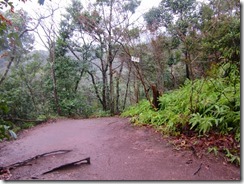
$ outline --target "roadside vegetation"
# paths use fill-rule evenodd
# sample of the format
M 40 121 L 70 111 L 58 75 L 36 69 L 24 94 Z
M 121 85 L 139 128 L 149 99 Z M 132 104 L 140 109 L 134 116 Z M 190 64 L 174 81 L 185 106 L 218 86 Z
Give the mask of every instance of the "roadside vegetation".
M 147 100 L 143 100 L 136 105 L 128 107 L 121 115 L 125 117 L 131 117 L 130 121 L 134 124 L 139 125 L 148 125 L 153 127 L 164 135 L 175 136 L 177 141 L 171 142 L 176 145 L 174 146 L 194 149 L 199 154 L 210 152 L 214 152 L 216 154 L 220 152 L 224 153 L 230 159 L 228 160 L 235 163 L 239 166 L 240 162 L 240 108 L 240 80 L 237 68 L 232 68 L 229 77 L 224 77 L 226 67 L 230 67 L 231 66 L 227 64 L 219 66 L 215 66 L 210 73 L 215 76 L 214 78 L 210 77 L 199 79 L 193 81 L 187 80 L 179 89 L 167 92 L 160 97 L 159 96 L 160 107 L 156 112 Z

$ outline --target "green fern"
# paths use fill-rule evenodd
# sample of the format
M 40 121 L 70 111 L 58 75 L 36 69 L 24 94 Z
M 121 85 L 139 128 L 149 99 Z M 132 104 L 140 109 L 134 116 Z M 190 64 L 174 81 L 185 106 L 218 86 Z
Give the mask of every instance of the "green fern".
M 147 124 L 151 124 L 164 130 L 164 133 L 173 135 L 183 129 L 186 124 L 190 124 L 190 130 L 198 132 L 200 134 L 207 134 L 212 130 L 225 134 L 231 133 L 235 133 L 236 140 L 240 140 L 240 79 L 238 69 L 234 67 L 233 68 L 228 78 L 223 78 L 223 68 L 230 67 L 230 65 L 225 65 L 215 70 L 217 77 L 213 78 L 198 79 L 194 81 L 186 80 L 183 86 L 176 90 L 167 92 L 162 96 L 159 99 L 161 107 L 157 112 L 153 111 L 148 101 L 144 100 L 135 106 L 129 107 L 122 115 L 131 117 L 136 116 L 136 120 L 141 123 Z

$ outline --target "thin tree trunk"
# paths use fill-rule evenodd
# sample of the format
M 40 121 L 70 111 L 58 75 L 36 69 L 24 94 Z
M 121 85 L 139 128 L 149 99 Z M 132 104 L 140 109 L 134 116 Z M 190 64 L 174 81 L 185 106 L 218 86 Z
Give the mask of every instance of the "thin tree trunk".
M 139 101 L 139 89 L 138 80 L 137 82 L 136 78 L 135 76 L 134 83 L 134 93 L 135 99 L 135 103 L 138 103 Z
M 6 69 L 3 75 L 0 80 L 0 86 L 6 78 L 12 64 L 15 58 L 14 55 L 15 55 L 16 47 L 15 45 L 12 53 L 12 55 Z
M 103 71 L 102 74 L 103 78 L 102 79 L 103 82 L 102 87 L 103 85 L 102 90 L 102 100 L 103 110 L 106 111 L 107 111 L 107 95 L 108 97 L 107 93 L 108 89 L 107 91 L 107 75 L 105 71 Z
M 79 84 L 79 83 L 82 77 L 85 70 L 83 68 L 82 71 L 81 70 L 79 78 L 76 82 L 75 87 L 75 91 L 74 91 L 76 94 Z
M 159 59 L 158 63 L 157 72 L 157 87 L 160 93 L 163 94 L 164 90 L 164 67 L 162 63 L 161 63 Z
M 59 101 L 57 89 L 57 85 L 55 71 L 54 65 L 55 63 L 55 46 L 53 41 L 52 46 L 50 49 L 50 58 L 51 64 L 50 62 L 51 66 L 51 74 L 53 82 L 53 89 L 55 104 L 57 111 L 58 115 L 61 115 L 61 109 L 59 105 Z
M 55 72 L 53 64 L 51 64 L 51 74 L 53 82 L 53 89 L 55 104 L 57 111 L 58 115 L 61 115 L 61 108 L 60 110 L 58 95 L 57 90 L 56 79 Z
M 191 72 L 190 60 L 189 59 L 188 52 L 185 52 L 185 59 L 186 73 L 186 78 L 190 80 L 192 79 Z
M 110 86 L 109 84 L 110 92 L 109 90 L 110 94 L 109 93 L 110 97 L 110 110 L 111 114 L 114 114 L 114 92 L 113 75 L 113 64 L 112 66 L 113 62 L 112 49 L 112 24 L 111 26 L 112 20 L 112 16 L 113 0 L 110 0 L 110 10 L 108 30 L 108 55 L 109 71 L 109 82 Z
M 116 114 L 120 113 L 119 112 L 119 99 L 120 95 L 119 90 L 119 77 L 117 77 L 116 82 Z
M 132 67 L 129 67 L 129 72 L 127 81 L 126 86 L 126 90 L 124 100 L 123 106 L 123 110 L 124 110 L 126 105 L 126 101 L 128 94 L 129 84 L 130 80 L 131 70 Z
M 173 68 L 174 67 L 170 66 L 171 74 L 173 83 L 173 87 L 175 90 L 176 86 L 176 82 L 175 77 L 173 73 Z
M 106 103 L 104 102 L 107 102 L 102 99 L 101 98 L 99 94 L 98 89 L 96 85 L 95 79 L 93 75 L 90 71 L 87 71 L 88 73 L 91 77 L 94 89 L 97 97 L 99 101 L 103 107 L 103 110 L 106 110 Z
M 191 80 L 194 80 L 194 76 L 192 67 L 192 63 L 191 54 L 188 53 L 188 64 L 190 76 Z
M 110 71 L 109 78 L 109 82 L 110 86 L 109 84 L 110 94 L 109 94 L 110 96 L 110 110 L 111 114 L 114 114 L 114 86 L 113 77 L 113 73 L 112 62 L 110 61 L 110 69 L 109 73 Z
M 37 108 L 35 100 L 33 91 L 32 90 L 27 81 L 26 80 L 26 84 L 28 89 L 29 90 L 32 101 L 33 105 L 35 109 L 36 112 L 37 110 Z
M 124 61 L 123 63 L 122 61 L 121 66 L 119 72 L 119 74 L 116 79 L 116 112 L 118 115 L 119 111 L 119 100 L 120 94 L 119 91 L 120 93 L 119 83 L 120 85 L 119 80 L 120 80 L 123 68 Z
M 140 82 L 141 81 L 145 94 L 147 99 L 152 107 L 154 107 L 154 105 L 153 105 L 149 95 L 148 91 L 144 78 L 139 70 L 139 68 L 134 62 L 133 64 L 135 67 L 139 77 Z
M 7 75 L 12 64 L 14 60 L 14 57 L 11 57 L 11 59 L 8 64 L 4 74 L 1 78 L 0 81 L 0 86 L 6 78 Z

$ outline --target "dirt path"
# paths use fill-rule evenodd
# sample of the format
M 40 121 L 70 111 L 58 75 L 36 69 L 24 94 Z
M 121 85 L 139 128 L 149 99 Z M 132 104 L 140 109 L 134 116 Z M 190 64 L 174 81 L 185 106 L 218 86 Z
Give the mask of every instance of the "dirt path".
M 25 166 L 12 170 L 12 175 L 10 180 L 28 180 L 32 179 L 45 180 L 240 180 L 240 168 L 227 164 L 221 159 L 203 157 L 202 159 L 198 159 L 193 155 L 191 151 L 177 151 L 170 145 L 158 134 L 152 130 L 145 127 L 134 127 L 128 123 L 128 119 L 115 117 L 110 118 L 103 118 L 79 120 L 59 120 L 54 123 L 48 123 L 40 125 L 25 132 L 20 135 L 18 140 L 0 144 L 0 166 L 4 166 L 30 158 L 36 155 L 51 151 L 69 149 L 74 150 L 68 153 L 39 158 L 31 163 L 32 165 Z M 81 165 L 74 168 L 69 168 L 42 175 L 43 172 L 69 162 L 80 160 L 87 157 L 91 157 L 91 165 Z

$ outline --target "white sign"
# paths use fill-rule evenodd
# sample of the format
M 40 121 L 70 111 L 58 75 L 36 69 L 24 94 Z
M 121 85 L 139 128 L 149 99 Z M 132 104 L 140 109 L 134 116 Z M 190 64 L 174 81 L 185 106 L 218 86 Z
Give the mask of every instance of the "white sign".
M 131 60 L 134 62 L 138 62 L 139 63 L 140 62 L 140 58 L 138 57 L 131 56 Z

